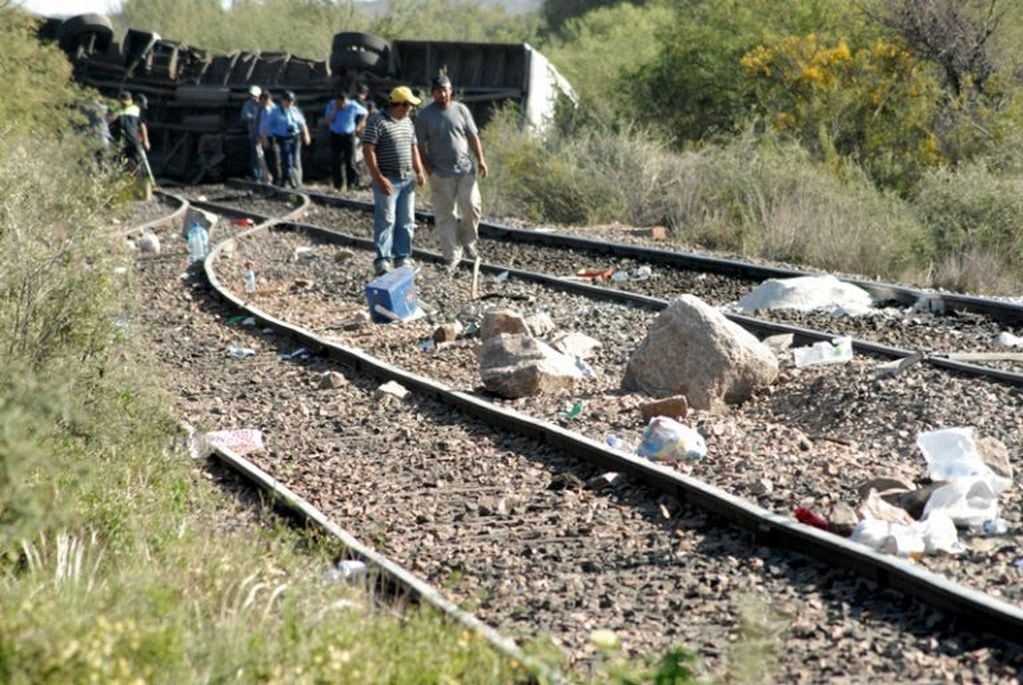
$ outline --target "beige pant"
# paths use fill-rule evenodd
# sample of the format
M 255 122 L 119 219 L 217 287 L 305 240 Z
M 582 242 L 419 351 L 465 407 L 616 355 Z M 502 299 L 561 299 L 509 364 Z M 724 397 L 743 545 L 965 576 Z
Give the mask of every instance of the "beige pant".
M 448 177 L 431 174 L 430 178 L 432 203 L 435 216 L 435 221 L 444 257 L 449 263 L 461 259 L 463 248 L 475 247 L 478 236 L 478 227 L 481 216 L 481 197 L 474 174 L 455 177 Z

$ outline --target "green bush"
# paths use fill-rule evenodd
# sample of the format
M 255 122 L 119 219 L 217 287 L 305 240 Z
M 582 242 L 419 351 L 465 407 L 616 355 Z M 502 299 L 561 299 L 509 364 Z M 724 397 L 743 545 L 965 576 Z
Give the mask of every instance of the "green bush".
M 648 104 L 634 98 L 627 75 L 655 58 L 659 49 L 658 42 L 650 39 L 671 23 L 674 14 L 665 3 L 651 3 L 639 7 L 629 3 L 620 3 L 609 7 L 592 10 L 567 22 L 560 33 L 541 46 L 544 54 L 571 84 L 581 101 L 580 115 L 592 121 L 601 121 L 606 125 L 613 125 L 616 119 L 633 120 L 639 118 L 640 112 Z
M 24 134 L 47 136 L 67 131 L 72 122 L 66 113 L 80 95 L 70 82 L 71 67 L 64 55 L 54 46 L 41 46 L 35 38 L 36 22 L 29 15 L 0 3 L 0 45 L 4 46 L 0 53 L 0 91 L 5 95 L 0 100 L 0 133 L 7 141 L 0 140 L 0 145 L 7 145 L 13 136 Z
M 812 34 L 804 36 L 787 36 L 757 47 L 742 58 L 751 92 L 755 94 L 758 108 L 771 128 L 793 136 L 821 161 L 835 162 L 838 157 L 857 160 L 879 186 L 909 192 L 923 168 L 943 163 L 934 129 L 940 92 L 938 80 L 900 44 L 879 40 L 866 47 L 851 47 L 845 40 L 825 41 Z
M 660 50 L 657 57 L 637 69 L 630 77 L 633 100 L 645 104 L 639 111 L 643 123 L 661 128 L 680 145 L 687 141 L 704 140 L 741 131 L 756 107 L 755 97 L 745 89 L 740 59 L 757 46 L 783 35 L 804 35 L 813 31 L 822 32 L 840 28 L 844 33 L 857 35 L 864 23 L 851 4 L 842 0 L 799 0 L 787 3 L 781 12 L 775 0 L 748 0 L 744 2 L 696 1 L 673 4 L 676 16 L 653 38 Z
M 930 228 L 930 244 L 928 252 L 937 280 L 943 284 L 987 290 L 1003 285 L 1010 273 L 1018 279 L 1023 275 L 1023 243 L 1020 239 L 1020 228 L 1023 224 L 1023 177 L 994 174 L 983 162 L 975 162 L 956 169 L 944 168 L 931 171 L 923 177 L 913 207 L 919 221 Z

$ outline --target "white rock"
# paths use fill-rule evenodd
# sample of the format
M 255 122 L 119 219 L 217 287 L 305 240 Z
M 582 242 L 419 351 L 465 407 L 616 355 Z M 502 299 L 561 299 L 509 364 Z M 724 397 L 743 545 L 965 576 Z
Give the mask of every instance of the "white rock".
M 771 384 L 778 376 L 778 363 L 774 353 L 751 334 L 726 318 L 717 310 L 693 295 L 683 295 L 662 311 L 650 326 L 647 336 L 629 360 L 622 384 L 624 388 L 643 391 L 655 397 L 663 397 L 684 394 L 693 408 L 719 411 L 728 403 L 743 402 L 755 389 Z

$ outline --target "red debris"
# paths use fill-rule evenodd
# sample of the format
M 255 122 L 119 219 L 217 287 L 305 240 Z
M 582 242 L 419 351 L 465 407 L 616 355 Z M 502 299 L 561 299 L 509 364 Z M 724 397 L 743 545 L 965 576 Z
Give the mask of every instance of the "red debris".
M 819 514 L 807 508 L 799 507 L 794 510 L 794 515 L 797 520 L 803 524 L 808 525 L 827 531 L 830 527 L 828 520 Z
M 231 224 L 235 226 L 244 227 L 253 227 L 255 222 L 250 218 L 240 218 L 231 220 Z

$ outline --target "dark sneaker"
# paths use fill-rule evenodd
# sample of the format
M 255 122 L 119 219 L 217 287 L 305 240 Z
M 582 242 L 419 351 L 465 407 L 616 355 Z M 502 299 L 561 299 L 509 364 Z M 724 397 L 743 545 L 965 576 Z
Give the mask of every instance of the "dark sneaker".
M 386 260 L 375 263 L 375 274 L 378 276 L 384 275 L 392 270 L 392 266 L 390 262 Z

